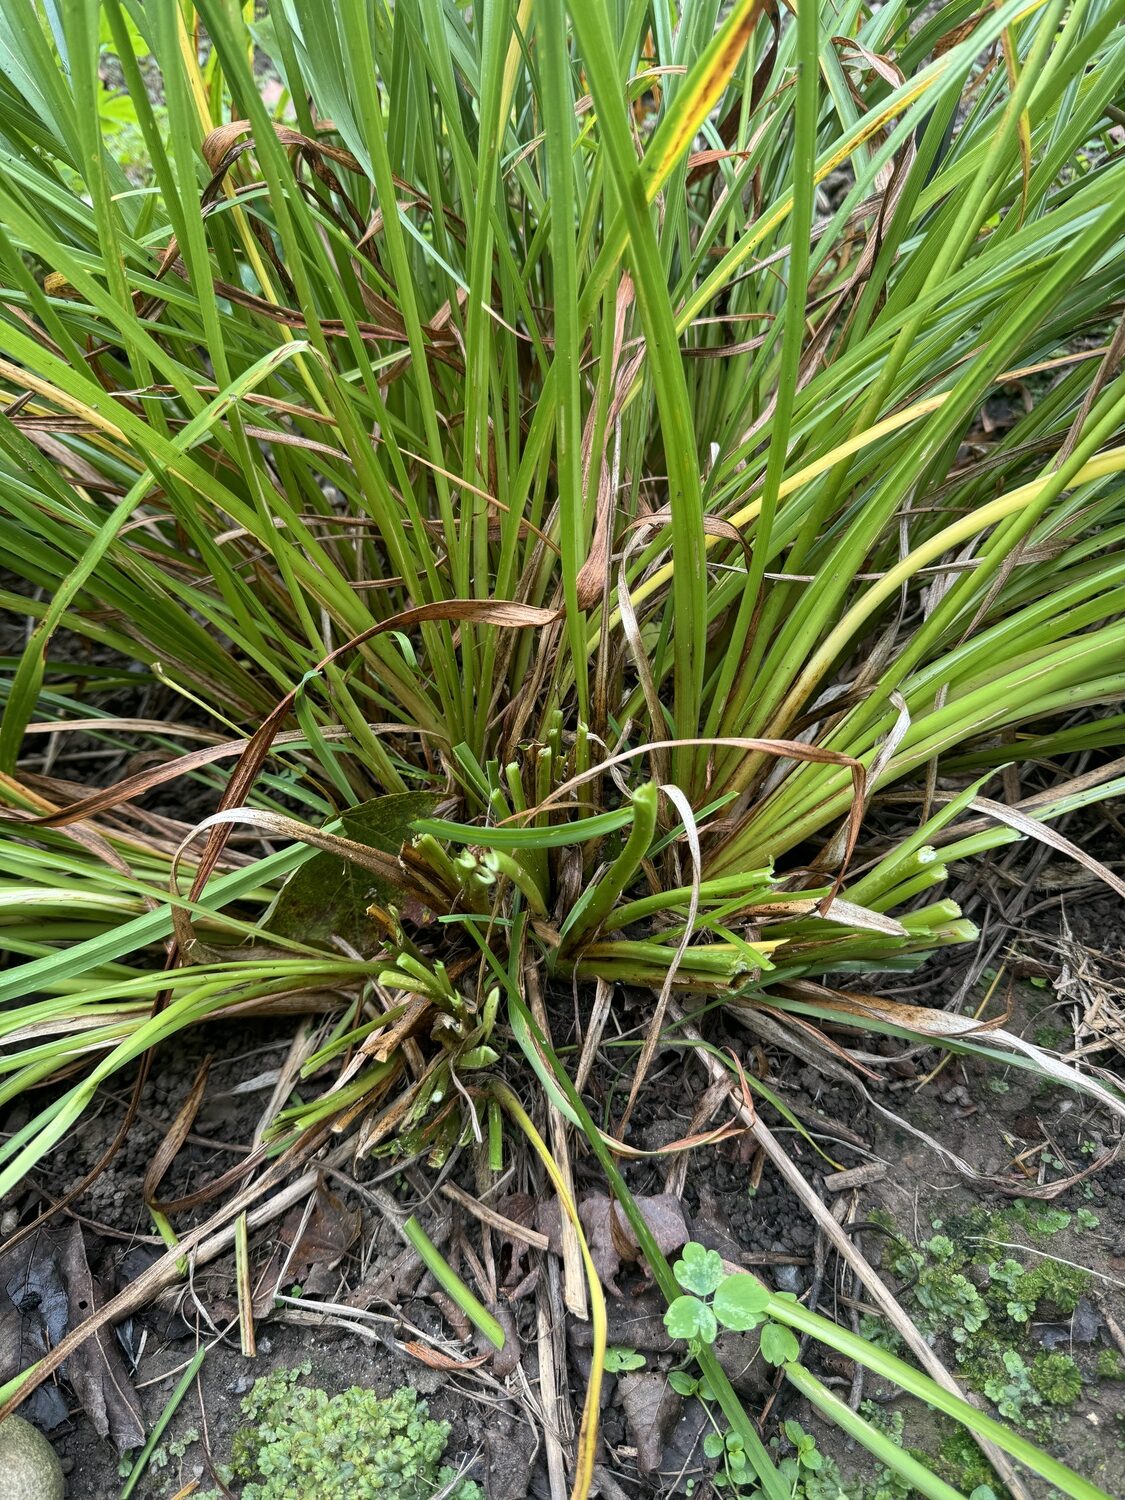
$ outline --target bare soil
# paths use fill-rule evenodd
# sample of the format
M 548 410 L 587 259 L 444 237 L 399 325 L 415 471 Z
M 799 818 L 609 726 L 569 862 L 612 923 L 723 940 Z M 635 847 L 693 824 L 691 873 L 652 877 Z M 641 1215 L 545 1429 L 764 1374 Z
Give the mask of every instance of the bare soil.
M 452 1423 L 449 1461 L 465 1461 L 494 1496 L 549 1495 L 544 1452 L 529 1393 L 538 1390 L 535 1292 L 510 1305 L 522 1348 L 522 1369 L 499 1379 L 485 1367 L 454 1374 L 431 1369 L 403 1347 L 421 1347 L 414 1331 L 458 1343 L 431 1286 L 415 1272 L 405 1287 L 350 1319 L 289 1305 L 269 1310 L 258 1322 L 256 1358 L 239 1352 L 233 1259 L 228 1255 L 197 1271 L 186 1286 L 129 1321 L 119 1332 L 148 1425 L 155 1421 L 199 1339 L 210 1345 L 201 1371 L 165 1434 L 160 1458 L 133 1493 L 166 1500 L 194 1481 L 207 1488 L 210 1466 L 228 1458 L 231 1438 L 242 1423 L 239 1401 L 255 1378 L 275 1368 L 310 1364 L 309 1380 L 332 1392 L 357 1383 L 384 1393 L 408 1383 L 427 1396 L 433 1416 Z M 227 1169 L 246 1150 L 292 1036 L 292 1024 L 202 1029 L 159 1058 L 125 1149 L 79 1203 L 90 1262 L 105 1289 L 113 1291 L 160 1252 L 141 1208 L 143 1173 L 207 1051 L 214 1054 L 206 1103 L 163 1188 L 166 1196 L 189 1194 Z M 1077 1169 L 1088 1162 L 1090 1148 L 1113 1144 L 1113 1128 L 1080 1100 L 1019 1071 L 959 1060 L 920 1087 L 937 1053 L 902 1060 L 898 1079 L 872 1090 L 879 1101 L 985 1175 L 998 1175 L 1018 1154 L 1047 1141 L 1055 1159 Z M 791 1060 L 773 1058 L 769 1080 L 839 1167 L 883 1163 L 887 1174 L 859 1192 L 849 1217 L 869 1223 L 873 1211 L 889 1215 L 901 1237 L 921 1244 L 943 1223 L 974 1206 L 1004 1207 L 1010 1200 L 961 1179 L 924 1141 L 863 1105 L 854 1092 Z M 682 1194 L 692 1235 L 787 1290 L 806 1295 L 816 1277 L 817 1231 L 803 1208 L 745 1138 L 694 1151 Z M 355 1166 L 353 1189 L 337 1178 L 331 1184 L 345 1210 L 362 1214 L 362 1235 L 341 1265 L 304 1285 L 309 1304 L 363 1302 L 362 1292 L 402 1252 L 402 1242 L 368 1194 L 385 1189 L 405 1206 L 435 1180 L 379 1159 Z M 1112 1495 L 1125 1493 L 1125 1457 L 1121 1429 L 1125 1384 L 1095 1378 L 1095 1355 L 1114 1342 L 1105 1321 L 1093 1345 L 1068 1344 L 1085 1375 L 1080 1399 L 1051 1429 L 1050 1450 Z M 622 1382 L 610 1376 L 602 1415 L 604 1494 L 640 1495 L 708 1491 L 709 1466 L 698 1449 L 702 1414 L 689 1410 L 671 1425 L 663 1462 L 655 1473 L 638 1471 L 637 1434 L 623 1403 Z M 1057 1197 L 1050 1206 L 1097 1212 L 1097 1231 L 1060 1232 L 1043 1252 L 1082 1264 L 1093 1273 L 1088 1301 L 1120 1326 L 1125 1310 L 1125 1167 L 1114 1165 Z M 67 1418 L 50 1433 L 69 1472 L 69 1495 L 99 1500 L 119 1494 L 119 1455 L 92 1428 L 63 1381 Z M 649 1079 L 633 1139 L 653 1149 L 687 1133 L 704 1084 L 678 1052 Z M 622 1275 L 623 1300 L 611 1306 L 611 1340 L 645 1352 L 649 1370 L 666 1370 L 673 1358 L 660 1334 L 658 1300 L 639 1271 Z M 92 1165 L 111 1140 L 126 1101 L 121 1093 L 104 1096 L 96 1114 L 57 1149 L 37 1184 L 54 1197 Z M 813 1429 L 846 1476 L 865 1476 L 871 1470 L 838 1434 L 816 1426 L 803 1402 L 781 1387 L 769 1407 L 766 1436 L 791 1416 Z M 1079 1003 L 1022 983 L 1015 1022 L 1029 1037 L 1065 1026 Z M 589 1367 L 588 1335 L 571 1321 L 568 1341 L 569 1425 L 576 1425 Z M 765 1113 L 814 1183 L 833 1168 L 767 1107 Z M 830 1255 L 817 1285 L 820 1308 L 848 1320 L 843 1274 Z M 935 1451 L 942 1435 L 919 1404 L 904 1399 L 907 1443 Z M 668 1185 L 669 1158 L 653 1158 L 628 1172 L 637 1194 L 662 1194 Z M 752 1408 L 764 1409 L 775 1384 L 756 1363 L 739 1386 Z M 854 1370 L 811 1351 L 807 1358 L 846 1394 Z M 575 1175 L 580 1196 L 601 1189 L 597 1164 L 579 1157 Z M 264 1271 L 276 1246 L 276 1229 L 253 1241 L 255 1267 Z M 1105 960 L 1122 953 L 1098 912 L 1091 913 Z M 475 1167 L 468 1152 L 453 1165 L 452 1178 L 472 1192 Z M 602 1106 L 617 1082 L 603 1070 L 591 1083 L 591 1102 Z M 711 1032 L 755 1065 L 745 1032 Z M 478 1226 L 455 1211 L 453 1229 L 480 1250 Z M 876 1265 L 888 1252 L 884 1237 L 866 1232 L 862 1244 Z M 438 1197 L 421 1210 L 432 1226 L 445 1220 L 450 1203 Z M 206 1204 L 176 1219 L 181 1230 L 209 1210 Z M 1058 1348 L 1059 1329 L 1029 1331 Z M 955 1346 L 939 1338 L 940 1351 L 954 1363 Z M 14 1206 L 30 1211 L 31 1192 Z M 3 1126 L 19 1128 L 19 1109 Z

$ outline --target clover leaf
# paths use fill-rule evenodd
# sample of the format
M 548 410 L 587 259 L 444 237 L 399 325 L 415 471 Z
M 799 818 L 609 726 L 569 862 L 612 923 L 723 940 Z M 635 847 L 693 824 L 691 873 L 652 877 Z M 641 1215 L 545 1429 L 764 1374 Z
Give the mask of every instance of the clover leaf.
M 706 1249 L 698 1242 L 689 1242 L 684 1245 L 681 1259 L 674 1263 L 673 1271 L 679 1284 L 687 1291 L 702 1297 L 712 1294 L 722 1281 L 724 1273 L 722 1259 L 716 1251 Z
M 790 1330 L 777 1323 L 767 1322 L 762 1329 L 760 1343 L 762 1356 L 770 1363 L 778 1366 L 798 1358 L 799 1348 L 797 1339 Z
M 798 1422 L 790 1420 L 783 1424 L 785 1434 L 795 1447 L 799 1466 L 815 1471 L 822 1467 L 822 1456 L 816 1446 L 815 1437 L 803 1430 Z
M 684 1295 L 673 1300 L 664 1315 L 664 1326 L 672 1338 L 688 1340 L 698 1339 L 707 1344 L 713 1343 L 717 1333 L 716 1319 L 710 1308 L 696 1296 Z
M 631 1371 L 643 1368 L 646 1362 L 645 1356 L 632 1349 L 624 1347 L 608 1347 L 603 1358 L 603 1368 L 608 1372 L 614 1373 Z
M 713 1301 L 713 1309 L 717 1319 L 726 1328 L 737 1331 L 744 1331 L 754 1328 L 760 1323 L 768 1305 L 770 1295 L 766 1288 L 753 1277 L 745 1273 L 736 1273 L 727 1276 L 718 1284 Z

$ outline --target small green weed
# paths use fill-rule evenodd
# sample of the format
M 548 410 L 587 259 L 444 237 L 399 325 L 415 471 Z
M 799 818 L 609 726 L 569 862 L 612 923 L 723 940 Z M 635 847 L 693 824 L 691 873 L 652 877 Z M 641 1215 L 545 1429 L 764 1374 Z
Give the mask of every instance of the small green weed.
M 790 1420 L 783 1423 L 782 1436 L 771 1439 L 770 1449 L 782 1478 L 790 1488 L 792 1500 L 908 1500 L 915 1492 L 905 1480 L 884 1465 L 878 1465 L 874 1474 L 866 1478 L 846 1478 L 835 1459 L 818 1447 L 815 1435 L 805 1431 L 798 1422 Z M 749 1500 L 760 1500 L 760 1492 L 739 1477 L 740 1471 L 731 1461 L 730 1449 L 724 1451 L 723 1438 L 711 1433 L 704 1446 L 710 1457 L 725 1456 L 724 1470 L 712 1480 L 716 1487 Z M 870 1400 L 861 1404 L 860 1412 L 873 1427 L 901 1448 L 904 1440 L 904 1418 L 900 1411 L 887 1409 Z M 996 1500 L 990 1491 L 973 1496 L 973 1500 Z
M 174 1460 L 182 1459 L 188 1448 L 200 1438 L 199 1429 L 190 1425 L 177 1437 L 155 1447 L 149 1457 L 148 1466 L 151 1471 L 163 1470 Z
M 1028 1406 L 1040 1404 L 1033 1388 L 1029 1371 L 1021 1355 L 1016 1350 L 1008 1349 L 1000 1356 L 1001 1372 L 983 1380 L 983 1391 L 996 1406 L 1001 1415 L 1015 1422 L 1024 1422 Z
M 941 1443 L 936 1469 L 939 1475 L 961 1493 L 984 1500 L 985 1492 L 994 1496 L 999 1490 L 999 1480 L 971 1436 L 962 1427 L 952 1427 Z
M 1071 1405 L 1080 1395 L 1082 1387 L 1081 1374 L 1073 1358 L 1066 1354 L 1039 1352 L 1029 1366 L 1017 1350 L 1005 1349 L 997 1358 L 995 1352 L 985 1353 L 972 1362 L 971 1372 L 977 1375 L 985 1395 L 994 1402 L 1001 1415 L 1024 1426 L 1043 1431 L 1047 1425 L 1035 1412 L 1044 1405 L 1059 1407 Z M 994 1372 L 981 1378 L 979 1371 L 992 1367 Z
M 676 1281 L 686 1292 L 670 1304 L 664 1316 L 665 1327 L 673 1338 L 686 1340 L 689 1346 L 714 1343 L 720 1326 L 731 1331 L 745 1332 L 760 1327 L 760 1349 L 764 1360 L 779 1366 L 798 1357 L 798 1343 L 791 1330 L 764 1318 L 770 1295 L 761 1282 L 747 1273 L 725 1274 L 721 1256 L 693 1241 L 684 1245 L 682 1257 L 672 1266 Z
M 1059 1352 L 1050 1353 L 1044 1352 L 1037 1355 L 1033 1361 L 1031 1376 L 1032 1384 L 1040 1398 L 1049 1405 L 1066 1406 L 1074 1402 L 1081 1393 L 1082 1379 L 1077 1365 L 1071 1356 Z
M 1048 1311 L 1053 1310 L 1068 1316 L 1073 1313 L 1079 1300 L 1089 1287 L 1090 1275 L 1082 1268 L 1051 1260 L 1044 1260 L 1025 1272 L 1020 1284 L 1023 1297 Z
M 1018 1244 L 1018 1234 L 1030 1241 L 1049 1239 L 1067 1229 L 1086 1230 L 1098 1227 L 1098 1216 L 1083 1207 L 1075 1213 L 1022 1200 L 1001 1213 L 980 1208 L 932 1223 L 937 1232 L 917 1250 L 900 1241 L 890 1220 L 882 1226 L 898 1240 L 890 1265 L 904 1284 L 904 1293 L 924 1334 L 950 1338 L 957 1347 L 960 1370 L 968 1383 L 993 1403 L 1001 1416 L 1044 1437 L 1051 1428 L 1050 1410 L 1069 1406 L 1082 1394 L 1082 1374 L 1073 1357 L 1027 1347 L 1031 1322 L 1069 1318 L 1090 1286 L 1090 1275 L 1085 1269 L 1045 1255 L 1028 1265 L 1014 1254 L 1002 1254 L 998 1247 Z M 965 1492 L 988 1480 L 974 1469 L 968 1478 L 959 1472 L 956 1485 Z M 1099 1357 L 1096 1373 L 1100 1376 L 1111 1367 Z M 942 1447 L 949 1473 L 958 1466 Z M 865 1336 L 872 1337 L 876 1328 L 864 1326 Z
M 944 1328 L 955 1342 L 961 1345 L 967 1342 L 970 1335 L 978 1331 L 989 1317 L 989 1310 L 977 1289 L 967 1278 L 948 1264 L 930 1265 L 922 1263 L 914 1290 L 915 1299 L 924 1312 L 920 1321 L 925 1332 L 932 1334 Z
M 292 1369 L 280 1369 L 256 1381 L 241 1405 L 248 1422 L 232 1441 L 231 1476 L 242 1484 L 241 1500 L 392 1500 L 426 1500 L 449 1487 L 450 1500 L 484 1500 L 480 1487 L 470 1479 L 456 1483 L 456 1471 L 441 1462 L 449 1436 L 449 1424 L 429 1419 L 426 1403 L 405 1386 L 384 1399 L 371 1390 L 354 1386 L 334 1396 L 301 1381 L 311 1371 L 308 1364 Z
M 612 1373 L 627 1372 L 644 1368 L 646 1361 L 644 1355 L 630 1348 L 622 1347 L 608 1347 L 603 1362 L 603 1366 L 606 1371 Z
M 944 1333 L 963 1348 L 987 1324 L 994 1335 L 1009 1334 L 1005 1342 L 1012 1343 L 1017 1331 L 1006 1325 L 1026 1325 L 1034 1314 L 1069 1316 L 1090 1285 L 1090 1274 L 1082 1268 L 1046 1256 L 1029 1266 L 1010 1255 L 997 1259 L 995 1246 L 1007 1245 L 1021 1229 L 1031 1239 L 1048 1238 L 1075 1222 L 1083 1228 L 1095 1227 L 1097 1216 L 1082 1208 L 1075 1216 L 1061 1210 L 1044 1210 L 1041 1205 L 1019 1203 L 1001 1214 L 977 1208 L 951 1221 L 936 1221 L 935 1227 L 943 1229 L 917 1250 L 901 1243 L 890 1264 L 898 1276 L 910 1284 L 908 1296 L 921 1309 L 920 1324 L 927 1334 Z

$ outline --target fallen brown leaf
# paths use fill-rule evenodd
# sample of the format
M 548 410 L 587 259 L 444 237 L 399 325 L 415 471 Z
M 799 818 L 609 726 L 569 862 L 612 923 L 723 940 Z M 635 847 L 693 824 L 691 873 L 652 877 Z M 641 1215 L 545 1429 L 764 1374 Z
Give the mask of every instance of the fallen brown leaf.
M 603 1194 L 590 1194 L 579 1203 L 579 1216 L 586 1233 L 592 1260 L 602 1282 L 617 1297 L 624 1295 L 616 1282 L 622 1263 L 641 1263 L 642 1254 L 620 1207 Z M 689 1234 L 680 1199 L 664 1194 L 647 1197 L 639 1196 L 634 1200 L 663 1254 L 670 1254 L 687 1242 Z M 557 1201 L 541 1204 L 536 1217 L 537 1227 L 548 1236 L 552 1253 L 561 1254 L 561 1220 Z
M 101 1438 L 109 1435 L 119 1452 L 140 1447 L 145 1441 L 145 1427 L 141 1408 L 127 1371 L 112 1327 L 104 1325 L 93 1331 L 67 1360 L 66 1375 L 95 1430 Z M 89 1268 L 81 1227 L 73 1220 L 61 1245 L 60 1268 L 66 1287 L 72 1323 L 76 1324 L 90 1317 L 104 1300 Z
M 664 1373 L 634 1372 L 618 1376 L 618 1387 L 626 1419 L 636 1451 L 637 1467 L 642 1474 L 654 1474 L 661 1468 L 665 1446 L 681 1409 L 681 1398 L 671 1389 Z
M 452 1357 L 419 1341 L 406 1341 L 399 1347 L 423 1364 L 432 1369 L 444 1371 L 468 1371 L 478 1368 L 491 1357 L 488 1353 L 466 1359 Z

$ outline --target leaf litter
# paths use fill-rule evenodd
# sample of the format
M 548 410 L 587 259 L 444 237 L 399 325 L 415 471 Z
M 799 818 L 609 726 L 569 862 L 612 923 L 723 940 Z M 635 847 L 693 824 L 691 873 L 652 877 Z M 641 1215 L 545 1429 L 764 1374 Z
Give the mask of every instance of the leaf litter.
M 72 1220 L 63 1232 L 40 1231 L 0 1258 L 0 1381 L 10 1378 L 55 1347 L 69 1331 L 94 1315 L 106 1299 L 102 1286 L 91 1272 L 81 1226 Z M 99 1437 L 109 1437 L 119 1453 L 141 1446 L 145 1436 L 144 1417 L 115 1331 L 104 1325 L 96 1329 L 68 1358 L 60 1371 Z M 65 1402 L 60 1403 L 58 1386 L 43 1386 L 41 1402 L 30 1411 L 45 1426 L 55 1427 L 68 1416 Z

